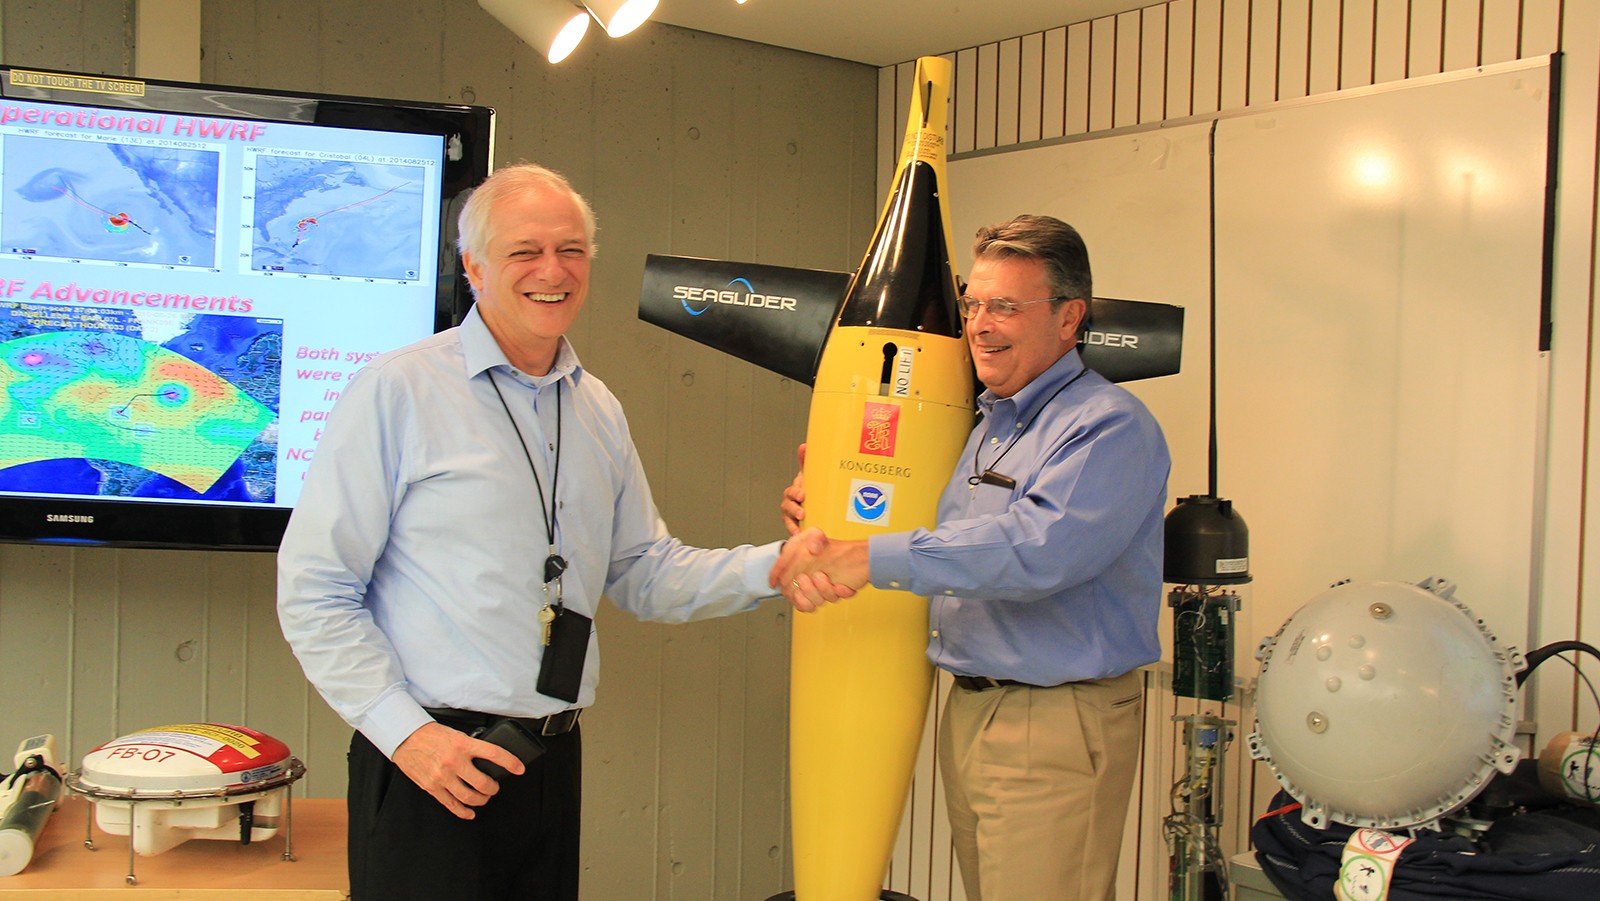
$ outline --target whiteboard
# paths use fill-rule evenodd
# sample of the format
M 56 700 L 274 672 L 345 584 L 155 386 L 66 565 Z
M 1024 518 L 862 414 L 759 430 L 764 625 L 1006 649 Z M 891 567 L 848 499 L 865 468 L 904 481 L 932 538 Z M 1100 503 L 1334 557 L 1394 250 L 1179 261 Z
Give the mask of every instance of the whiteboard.
M 1537 412 L 1544 361 L 1538 350 L 1549 72 L 1543 62 L 1490 72 L 1442 76 L 1281 105 L 1219 119 L 1216 130 L 1219 494 L 1232 499 L 1250 527 L 1252 583 L 1240 621 L 1241 644 L 1249 646 L 1335 580 L 1452 578 L 1458 594 L 1506 643 L 1526 647 L 1540 421 Z M 1173 454 L 1172 497 L 1207 492 L 1207 403 L 1209 120 L 1196 122 L 950 161 L 949 187 L 959 266 L 970 266 L 970 237 L 978 226 L 1023 213 L 1051 213 L 1079 227 L 1088 243 L 1099 295 L 1177 303 L 1187 308 L 1183 373 L 1129 385 L 1160 419 Z

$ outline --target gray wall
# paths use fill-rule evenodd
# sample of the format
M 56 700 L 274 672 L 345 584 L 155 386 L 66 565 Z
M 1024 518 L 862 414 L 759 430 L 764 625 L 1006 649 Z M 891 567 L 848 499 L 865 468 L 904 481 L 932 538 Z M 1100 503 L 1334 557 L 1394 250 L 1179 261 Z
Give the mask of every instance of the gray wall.
M 593 32 L 573 58 L 553 69 L 469 0 L 216 0 L 202 4 L 202 80 L 216 83 L 491 105 L 499 111 L 497 161 L 533 160 L 563 170 L 597 207 L 601 246 L 590 303 L 571 336 L 584 360 L 622 398 L 665 520 L 686 541 L 716 545 L 780 537 L 776 500 L 793 471 L 793 449 L 803 436 L 809 389 L 647 327 L 634 316 L 644 253 L 653 251 L 829 268 L 854 268 L 876 218 L 876 69 L 655 24 L 617 42 Z M 0 752 L 35 734 L 53 731 L 73 759 L 117 734 L 174 721 L 237 721 L 284 739 L 311 768 L 304 784 L 311 796 L 340 796 L 347 729 L 306 685 L 275 624 L 273 560 L 267 555 L 0 546 Z M 601 616 L 605 668 L 599 703 L 586 720 L 585 896 L 599 898 L 748 899 L 787 888 L 785 784 L 788 616 L 781 604 L 740 617 L 678 628 L 637 623 L 607 606 Z M 133 2 L 6 2 L 0 26 L 5 62 L 33 68 L 131 74 Z

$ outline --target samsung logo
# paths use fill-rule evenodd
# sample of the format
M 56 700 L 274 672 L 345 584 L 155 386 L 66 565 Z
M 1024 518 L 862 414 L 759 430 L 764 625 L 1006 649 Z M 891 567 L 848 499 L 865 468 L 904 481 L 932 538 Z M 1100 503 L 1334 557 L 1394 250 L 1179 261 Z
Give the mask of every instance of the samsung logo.
M 93 515 L 63 514 L 47 514 L 46 518 L 47 522 L 58 523 L 93 523 L 95 520 Z

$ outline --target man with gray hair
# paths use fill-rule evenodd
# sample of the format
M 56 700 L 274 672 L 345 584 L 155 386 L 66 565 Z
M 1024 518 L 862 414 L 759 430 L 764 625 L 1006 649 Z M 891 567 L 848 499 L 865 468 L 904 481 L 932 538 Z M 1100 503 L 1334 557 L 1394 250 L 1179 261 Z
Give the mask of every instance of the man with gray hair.
M 351 380 L 330 416 L 280 550 L 278 608 L 282 629 L 313 686 L 355 730 L 349 753 L 349 865 L 353 899 L 578 899 L 581 764 L 579 713 L 593 701 L 599 672 L 592 618 L 602 594 L 639 618 L 674 622 L 742 612 L 773 596 L 765 582 L 780 545 L 698 550 L 673 539 L 659 516 L 620 405 L 600 380 L 583 368 L 565 335 L 587 300 L 596 221 L 588 203 L 557 173 L 534 165 L 501 168 L 474 192 L 460 215 L 460 251 L 476 303 L 459 326 L 378 358 Z
M 1110 901 L 1142 729 L 1142 666 L 1157 660 L 1168 450 L 1156 420 L 1136 397 L 1085 367 L 1076 349 L 1093 289 L 1088 254 L 1076 229 L 1050 216 L 1023 216 L 977 232 L 969 284 L 959 302 L 977 376 L 987 389 L 978 397 L 982 414 L 939 501 L 937 527 L 855 540 L 827 540 L 814 528 L 786 547 L 770 579 L 803 611 L 837 600 L 867 584 L 931 597 L 928 657 L 955 677 L 938 733 L 937 750 L 956 853 L 969 901 Z M 799 478 L 785 493 L 782 511 L 792 534 L 804 516 L 804 490 Z

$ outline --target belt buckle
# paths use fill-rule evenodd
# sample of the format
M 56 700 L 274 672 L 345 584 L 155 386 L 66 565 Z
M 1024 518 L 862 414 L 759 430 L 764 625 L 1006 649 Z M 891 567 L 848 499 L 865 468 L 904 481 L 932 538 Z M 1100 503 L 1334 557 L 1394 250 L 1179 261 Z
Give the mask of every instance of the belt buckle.
M 582 708 L 568 708 L 570 709 L 546 716 L 542 723 L 540 733 L 542 737 L 549 737 L 564 734 L 570 731 L 576 723 Z

